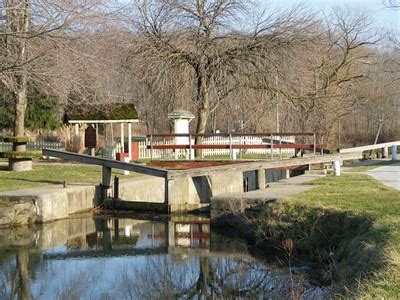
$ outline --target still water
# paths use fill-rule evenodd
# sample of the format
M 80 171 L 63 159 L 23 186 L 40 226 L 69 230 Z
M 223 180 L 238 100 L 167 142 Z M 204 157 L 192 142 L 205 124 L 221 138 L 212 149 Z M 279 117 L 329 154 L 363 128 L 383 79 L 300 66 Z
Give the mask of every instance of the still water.
M 306 275 L 298 271 L 290 273 L 287 267 L 273 267 L 250 255 L 247 246 L 243 241 L 224 238 L 211 230 L 208 218 L 184 216 L 173 217 L 168 220 L 154 220 L 126 218 L 113 218 L 86 216 L 56 222 L 33 228 L 0 229 L 0 299 L 182 299 L 231 298 L 250 299 L 279 298 L 283 299 L 297 297 L 306 299 L 325 298 L 327 294 L 322 288 L 309 284 Z

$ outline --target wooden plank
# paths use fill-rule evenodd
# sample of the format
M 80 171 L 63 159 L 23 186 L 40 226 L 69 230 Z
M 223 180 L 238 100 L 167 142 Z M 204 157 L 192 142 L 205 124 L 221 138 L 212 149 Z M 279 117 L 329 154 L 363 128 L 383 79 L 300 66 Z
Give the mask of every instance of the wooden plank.
M 137 123 L 140 121 L 137 119 L 121 119 L 119 120 L 69 120 L 68 123 L 73 124 L 104 124 L 129 123 Z
M 340 149 L 339 152 L 342 153 L 361 152 L 366 151 L 379 149 L 387 147 L 392 147 L 390 146 L 395 145 L 399 146 L 400 145 L 400 141 L 395 141 L 393 142 L 383 143 L 371 145 L 357 147 Z
M 177 170 L 168 172 L 168 179 L 171 179 L 185 177 L 192 177 L 205 176 L 220 173 L 234 171 L 246 171 L 262 169 L 270 169 L 306 165 L 310 164 L 325 163 L 329 163 L 335 160 L 344 160 L 357 159 L 362 158 L 362 152 L 356 152 L 358 153 L 338 154 L 318 156 L 294 158 L 277 160 L 261 160 L 243 163 L 213 167 L 209 167 L 205 168 L 188 170 Z
M 93 157 L 88 155 L 78 154 L 71 152 L 63 151 L 48 149 L 43 149 L 42 152 L 44 156 L 57 157 L 62 159 L 67 160 L 75 161 L 87 164 L 97 165 L 106 167 L 131 171 L 139 173 L 158 177 L 167 178 L 168 171 L 160 168 L 149 167 L 134 163 L 127 163 L 114 160 Z

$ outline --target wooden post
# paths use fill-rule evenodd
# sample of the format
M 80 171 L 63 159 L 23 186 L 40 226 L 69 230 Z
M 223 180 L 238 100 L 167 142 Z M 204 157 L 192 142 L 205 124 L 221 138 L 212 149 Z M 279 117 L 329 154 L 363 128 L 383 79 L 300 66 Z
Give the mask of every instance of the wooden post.
M 132 123 L 128 123 L 128 154 L 129 160 L 132 160 Z
M 314 131 L 313 136 L 313 154 L 316 155 L 316 134 Z
M 189 160 L 193 160 L 194 159 L 194 155 L 192 153 L 192 137 L 190 133 L 189 135 Z
M 125 150 L 124 143 L 124 123 L 121 123 L 120 125 L 121 131 L 120 138 L 121 146 L 121 150 L 124 154 Z
M 230 160 L 234 159 L 233 158 L 233 154 L 232 139 L 232 134 L 229 134 L 229 152 Z
M 95 125 L 96 137 L 96 146 L 98 149 L 99 145 L 99 138 L 98 140 L 99 132 L 98 123 L 93 124 Z
M 243 151 L 241 147 L 239 150 L 239 159 L 242 159 L 243 157 L 243 153 L 242 153 Z M 242 145 L 243 145 L 243 136 L 240 136 L 239 140 L 239 144 Z
M 153 137 L 154 136 L 150 135 L 150 158 L 152 162 L 153 159 Z
M 273 137 L 272 133 L 270 137 L 271 149 L 271 159 L 273 160 L 274 159 L 273 150 Z
M 382 150 L 382 156 L 383 158 L 387 158 L 389 155 L 389 151 L 388 147 L 384 147 Z
M 265 189 L 265 180 L 266 182 L 265 177 L 265 169 L 258 169 L 257 172 L 257 179 L 258 189 L 261 190 Z
M 101 184 L 102 192 L 101 190 L 102 195 L 102 199 L 104 202 L 107 198 L 107 191 L 110 187 L 111 181 L 111 176 L 112 170 L 110 167 L 104 166 L 102 168 L 102 186 Z
M 114 179 L 114 199 L 118 199 L 119 197 L 119 177 L 115 176 Z

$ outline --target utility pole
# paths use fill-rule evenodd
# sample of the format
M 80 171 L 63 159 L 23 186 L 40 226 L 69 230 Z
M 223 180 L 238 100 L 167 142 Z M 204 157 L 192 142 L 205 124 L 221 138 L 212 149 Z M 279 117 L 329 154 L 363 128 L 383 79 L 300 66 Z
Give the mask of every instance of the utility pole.
M 278 133 L 280 132 L 279 119 L 279 94 L 277 90 L 276 93 L 276 132 Z M 277 88 L 278 85 L 278 75 L 276 75 L 275 82 Z

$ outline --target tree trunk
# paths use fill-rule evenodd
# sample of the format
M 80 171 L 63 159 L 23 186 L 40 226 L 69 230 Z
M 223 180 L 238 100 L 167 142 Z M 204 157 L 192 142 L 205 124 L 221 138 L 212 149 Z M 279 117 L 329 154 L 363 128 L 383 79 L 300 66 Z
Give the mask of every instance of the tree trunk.
M 198 111 L 198 121 L 196 129 L 196 133 L 199 134 L 204 134 L 206 129 L 208 117 L 209 115 L 209 110 L 203 108 Z M 203 137 L 196 137 L 195 142 L 196 145 L 202 144 L 203 140 Z M 202 156 L 202 152 L 201 149 L 196 149 L 195 151 L 195 155 L 196 157 L 200 157 Z
M 14 132 L 14 136 L 24 136 L 25 134 L 25 116 L 27 105 L 27 79 L 25 75 L 21 75 L 18 81 L 20 81 L 17 90 L 15 94 L 16 98 L 15 99 L 15 111 Z
M 30 24 L 30 16 L 29 11 L 30 5 L 30 0 L 22 0 L 18 5 L 12 1 L 6 3 L 6 9 L 8 21 L 8 25 L 11 31 L 18 35 L 10 38 L 10 46 L 14 51 L 14 55 L 17 61 L 22 65 L 26 62 L 28 58 L 27 33 L 29 32 Z M 14 88 L 13 91 L 15 98 L 15 111 L 14 132 L 14 136 L 24 136 L 25 132 L 25 116 L 27 104 L 27 82 L 28 78 L 26 69 L 23 67 L 17 70 L 11 75 Z M 17 151 L 22 151 L 26 149 L 20 149 Z
M 197 112 L 198 120 L 196 130 L 196 134 L 204 134 L 206 129 L 208 118 L 210 113 L 209 106 L 209 86 L 210 74 L 207 74 L 206 64 L 202 61 L 196 68 L 197 80 L 197 102 L 199 107 Z M 201 157 L 202 155 L 201 149 L 195 149 L 195 157 Z M 197 145 L 202 143 L 204 137 L 197 137 L 195 143 Z

